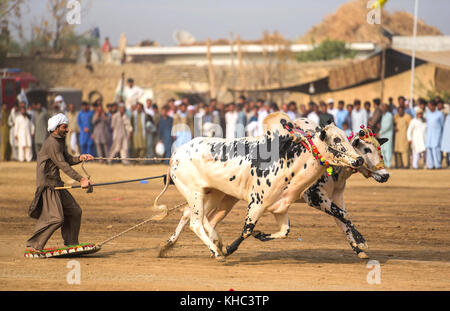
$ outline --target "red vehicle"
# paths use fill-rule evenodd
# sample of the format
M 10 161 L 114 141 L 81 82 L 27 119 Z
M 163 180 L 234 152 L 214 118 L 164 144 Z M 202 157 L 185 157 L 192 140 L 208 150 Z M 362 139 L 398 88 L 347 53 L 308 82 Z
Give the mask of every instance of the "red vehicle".
M 18 98 L 17 97 L 21 92 L 22 88 L 25 90 L 34 88 L 38 86 L 39 82 L 32 74 L 27 72 L 23 72 L 19 69 L 2 69 L 0 72 L 1 75 L 0 80 L 0 109 L 5 104 L 10 110 Z

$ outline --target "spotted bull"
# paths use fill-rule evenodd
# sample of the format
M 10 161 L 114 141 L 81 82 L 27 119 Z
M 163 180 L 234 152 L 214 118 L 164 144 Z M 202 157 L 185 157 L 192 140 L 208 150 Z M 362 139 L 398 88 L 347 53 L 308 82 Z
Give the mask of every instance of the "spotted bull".
M 161 253 L 174 244 L 182 228 L 189 220 L 191 230 L 206 244 L 216 259 L 223 261 L 225 256 L 232 254 L 247 237 L 251 235 L 259 219 L 282 195 L 294 179 L 299 181 L 297 185 L 300 194 L 313 184 L 325 171 L 325 166 L 321 165 L 310 151 L 315 146 L 326 162 L 332 165 L 356 167 L 363 165 L 363 158 L 358 155 L 341 130 L 333 125 L 321 128 L 311 121 L 306 121 L 308 126 L 298 128 L 303 134 L 308 130 L 309 140 L 304 136 L 293 133 L 294 126 L 288 116 L 282 113 L 273 113 L 264 120 L 264 127 L 267 131 L 263 136 L 251 138 L 228 139 L 199 137 L 180 147 L 171 157 L 168 174 L 180 193 L 186 198 L 189 207 L 185 211 L 176 232 L 161 248 Z M 207 218 L 211 211 L 228 211 L 239 200 L 247 201 L 248 207 L 243 229 L 239 237 L 223 251 L 221 239 Z M 163 216 L 168 214 L 166 205 L 159 205 L 158 201 L 167 188 L 167 185 L 155 201 L 154 209 L 161 211 Z

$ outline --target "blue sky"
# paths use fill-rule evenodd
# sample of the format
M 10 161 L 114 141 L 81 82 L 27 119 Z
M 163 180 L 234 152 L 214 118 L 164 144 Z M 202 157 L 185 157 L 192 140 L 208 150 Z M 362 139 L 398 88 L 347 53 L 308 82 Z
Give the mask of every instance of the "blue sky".
M 163 45 L 173 45 L 172 33 L 176 29 L 184 29 L 189 31 L 199 40 L 204 40 L 208 37 L 213 39 L 228 38 L 230 33 L 238 34 L 245 39 L 255 39 L 260 38 L 264 30 L 272 31 L 277 30 L 287 38 L 294 39 L 302 35 L 313 26 L 321 22 L 326 15 L 334 12 L 346 0 L 239 0 L 126 0 L 84 0 L 83 5 L 89 7 L 88 13 L 82 15 L 81 24 L 76 30 L 80 33 L 97 25 L 100 29 L 101 37 L 109 36 L 113 44 L 117 44 L 121 32 L 126 32 L 129 44 L 134 44 L 144 39 L 152 39 Z M 438 27 L 445 35 L 450 35 L 450 24 L 446 15 L 450 10 L 450 0 L 420 0 L 419 9 L 419 17 L 429 24 Z M 22 21 L 25 28 L 25 35 L 30 33 L 29 25 L 34 21 L 40 20 L 46 13 L 46 0 L 28 0 L 28 8 L 25 13 Z M 414 0 L 389 0 L 385 8 L 389 11 L 404 10 L 413 13 L 414 5 Z

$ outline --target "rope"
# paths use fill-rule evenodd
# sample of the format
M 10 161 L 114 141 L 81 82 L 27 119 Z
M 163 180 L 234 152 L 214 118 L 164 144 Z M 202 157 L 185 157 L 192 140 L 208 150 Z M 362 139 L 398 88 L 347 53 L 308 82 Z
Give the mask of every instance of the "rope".
M 109 238 L 98 244 L 97 245 L 98 248 L 101 248 L 104 244 L 108 243 L 113 240 L 118 238 L 123 235 L 153 220 L 158 216 L 160 215 L 155 215 L 150 218 L 143 221 Z M 170 212 L 179 208 L 187 204 L 187 202 L 183 202 L 183 203 L 177 205 L 169 210 L 168 212 Z
M 170 158 L 155 158 L 157 157 L 151 158 L 128 158 L 110 157 L 94 157 L 94 160 L 115 160 L 120 161 L 124 160 L 129 161 L 157 161 L 170 160 Z

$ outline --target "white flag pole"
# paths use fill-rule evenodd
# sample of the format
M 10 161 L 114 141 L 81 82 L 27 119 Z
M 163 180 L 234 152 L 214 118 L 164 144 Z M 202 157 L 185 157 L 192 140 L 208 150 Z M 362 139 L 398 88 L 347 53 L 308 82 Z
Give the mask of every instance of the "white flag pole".
M 414 78 L 415 64 L 416 44 L 417 26 L 418 12 L 418 8 L 419 0 L 415 0 L 414 16 L 414 20 L 413 41 L 412 51 L 411 70 L 411 76 L 410 95 L 410 99 L 409 97 L 410 105 L 410 109 L 412 109 L 414 92 Z

